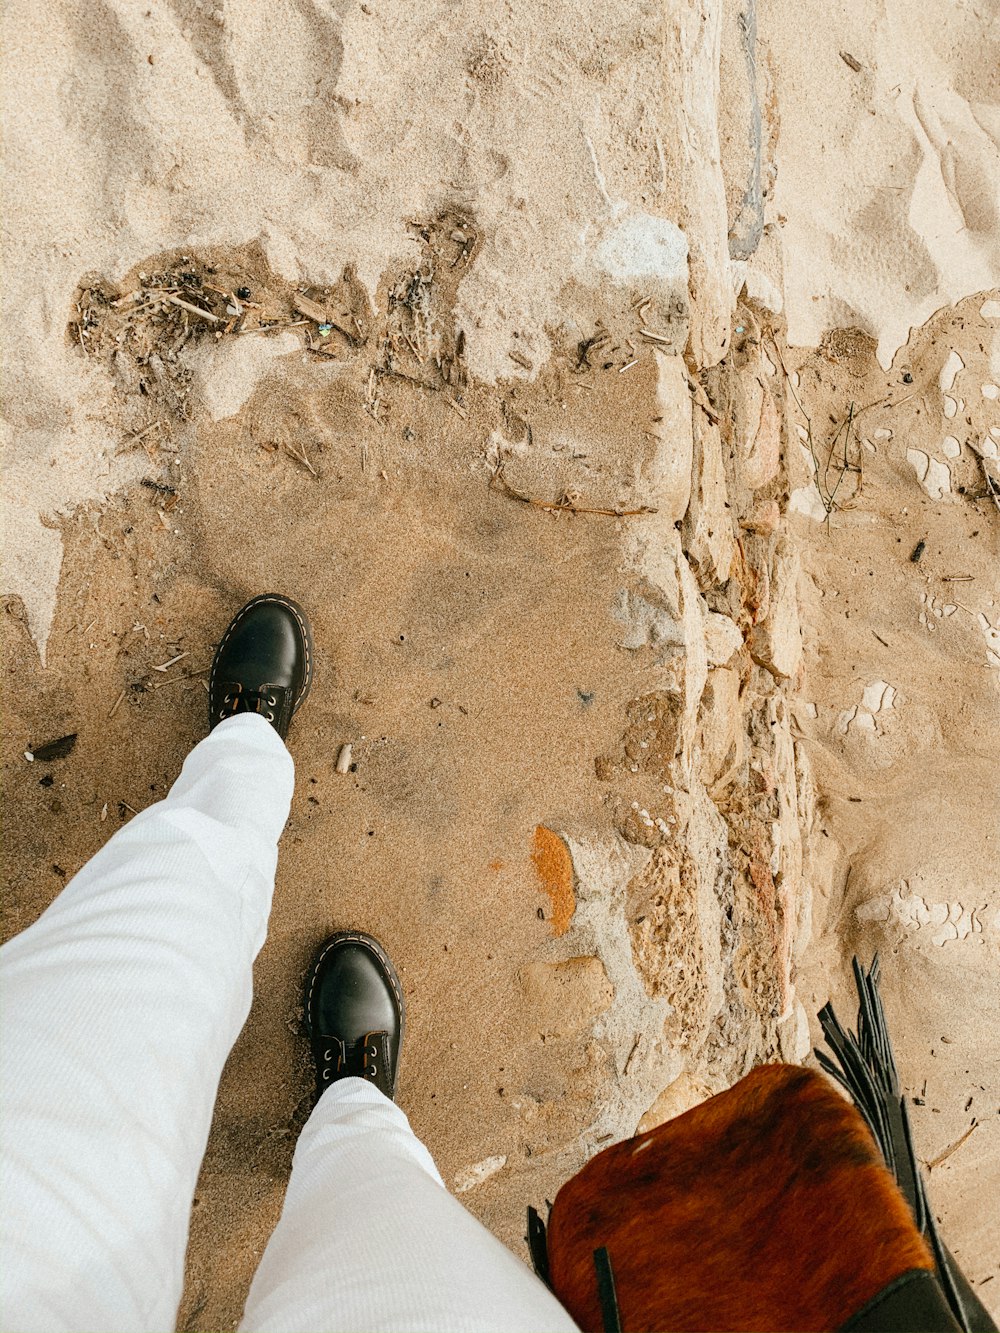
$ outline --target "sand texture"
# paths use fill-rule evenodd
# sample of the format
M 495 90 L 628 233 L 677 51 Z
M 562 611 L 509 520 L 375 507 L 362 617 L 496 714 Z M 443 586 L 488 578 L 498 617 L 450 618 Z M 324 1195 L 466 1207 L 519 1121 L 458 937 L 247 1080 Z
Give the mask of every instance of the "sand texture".
M 250 1018 L 226 1067 L 193 1215 L 181 1329 L 232 1328 L 279 1209 L 313 1084 L 301 1028 L 301 978 L 319 939 L 348 925 L 376 933 L 397 963 L 409 1009 L 399 1099 L 461 1200 L 520 1254 L 526 1205 L 540 1205 L 597 1148 L 684 1110 L 769 1059 L 810 1060 L 812 1014 L 830 994 L 849 1012 L 849 955 L 882 949 L 887 1008 L 943 1233 L 987 1303 L 1000 1301 L 995 1233 L 1000 907 L 996 893 L 1000 651 L 1000 332 L 996 62 L 967 57 L 997 47 L 996 20 L 963 5 L 936 19 L 886 0 L 859 19 L 790 1 L 530 6 L 169 0 L 14 3 L 5 15 L 4 637 L 8 674 L 4 938 L 27 926 L 111 832 L 165 792 L 206 724 L 206 671 L 228 617 L 256 592 L 282 590 L 310 610 L 317 644 L 316 684 L 289 737 L 298 779 Z M 65 757 L 44 760 L 33 751 L 68 734 L 77 740 Z

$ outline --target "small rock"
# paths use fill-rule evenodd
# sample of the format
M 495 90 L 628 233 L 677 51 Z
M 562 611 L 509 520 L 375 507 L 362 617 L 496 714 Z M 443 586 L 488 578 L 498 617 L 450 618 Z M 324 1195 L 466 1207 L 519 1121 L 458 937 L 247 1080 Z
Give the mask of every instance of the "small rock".
M 707 656 L 709 666 L 724 666 L 743 645 L 743 636 L 739 628 L 731 618 L 721 613 L 709 612 L 705 619 L 704 625 Z
M 458 1172 L 454 1178 L 453 1186 L 455 1193 L 464 1193 L 478 1186 L 501 1170 L 507 1163 L 507 1155 L 498 1155 L 486 1158 Z
M 49 762 L 67 757 L 74 749 L 77 739 L 77 733 L 72 733 L 38 747 L 27 757 L 43 762 Z

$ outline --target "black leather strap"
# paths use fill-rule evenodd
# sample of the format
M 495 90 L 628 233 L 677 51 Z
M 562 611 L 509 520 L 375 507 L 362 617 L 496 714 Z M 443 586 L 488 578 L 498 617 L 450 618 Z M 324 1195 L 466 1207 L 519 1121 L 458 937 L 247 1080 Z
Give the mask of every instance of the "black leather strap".
M 525 1238 L 527 1243 L 534 1270 L 537 1276 L 551 1289 L 547 1245 L 546 1225 L 537 1210 L 532 1206 L 527 1207 L 527 1233 Z
M 622 1333 L 622 1325 L 610 1255 L 606 1246 L 594 1250 L 593 1255 L 604 1333 Z
M 839 1329 L 836 1333 L 960 1333 L 960 1326 L 954 1317 L 935 1274 L 927 1269 L 916 1269 L 903 1274 L 890 1283 Z

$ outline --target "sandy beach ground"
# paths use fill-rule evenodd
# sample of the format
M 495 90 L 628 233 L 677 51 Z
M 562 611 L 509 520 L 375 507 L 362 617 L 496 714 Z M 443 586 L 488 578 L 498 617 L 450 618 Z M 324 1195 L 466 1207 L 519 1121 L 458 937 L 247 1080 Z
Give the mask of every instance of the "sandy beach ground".
M 1000 1258 L 990 1200 L 1000 1192 L 997 835 L 1000 758 L 1000 60 L 1000 19 L 970 5 L 827 7 L 809 0 L 671 0 L 629 8 L 293 2 L 16 3 L 5 14 L 4 368 L 5 938 L 29 925 L 111 832 L 165 792 L 206 725 L 205 672 L 228 617 L 255 592 L 280 589 L 310 609 L 317 640 L 317 684 L 289 739 L 298 778 L 250 1019 L 226 1067 L 194 1212 L 181 1329 L 232 1328 L 280 1206 L 312 1084 L 299 1013 L 302 972 L 322 936 L 349 924 L 378 934 L 399 966 L 410 1012 L 399 1099 L 461 1200 L 520 1253 L 526 1204 L 539 1204 L 596 1148 L 694 1104 L 766 1059 L 809 1060 L 817 1008 L 830 996 L 850 1016 L 849 957 L 882 951 L 885 1002 L 942 1231 L 987 1305 L 1000 1311 Z M 69 753 L 46 761 L 33 752 L 71 735 Z

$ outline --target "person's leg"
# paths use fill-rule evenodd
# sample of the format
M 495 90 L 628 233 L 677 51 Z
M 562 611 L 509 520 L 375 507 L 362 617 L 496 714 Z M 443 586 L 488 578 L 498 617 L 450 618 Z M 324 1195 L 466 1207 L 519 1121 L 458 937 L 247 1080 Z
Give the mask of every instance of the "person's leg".
M 379 942 L 359 932 L 340 932 L 325 942 L 307 979 L 304 1008 L 316 1066 L 319 1099 L 297 1145 L 283 1212 L 252 1284 L 242 1326 L 244 1333 L 331 1333 L 335 1330 L 431 1330 L 442 1333 L 458 1330 L 563 1330 L 576 1326 L 544 1285 L 446 1191 L 429 1153 L 412 1133 L 405 1114 L 393 1103 L 405 1015 L 399 977 Z
M 250 1009 L 253 961 L 265 938 L 280 833 L 287 817 L 293 782 L 293 762 L 274 729 L 249 714 L 225 721 L 192 751 L 168 797 L 135 817 L 86 865 L 38 920 L 0 950 L 0 998 L 4 1035 L 0 1055 L 4 1108 L 0 1118 L 2 1262 L 0 1266 L 0 1319 L 5 1330 L 172 1329 L 181 1290 L 190 1209 L 222 1068 Z
M 300 608 L 271 595 L 244 607 L 229 627 L 217 652 L 210 687 L 212 733 L 191 752 L 167 798 L 139 814 L 86 865 L 35 923 L 0 950 L 0 1085 L 4 1101 L 0 1122 L 0 1327 L 13 1333 L 67 1330 L 168 1330 L 176 1321 L 191 1203 L 223 1065 L 250 1009 L 253 960 L 265 938 L 280 834 L 288 814 L 294 767 L 282 740 L 292 714 L 305 696 L 311 674 L 311 640 Z
M 242 1333 L 333 1333 L 337 1330 L 396 1333 L 494 1330 L 498 1333 L 574 1330 L 577 1326 L 541 1281 L 447 1192 L 427 1150 L 414 1135 L 402 1110 L 368 1082 L 354 1076 L 336 1083 L 320 1099 L 300 1137 L 281 1219 L 266 1249 L 250 1291 L 241 1328 Z

